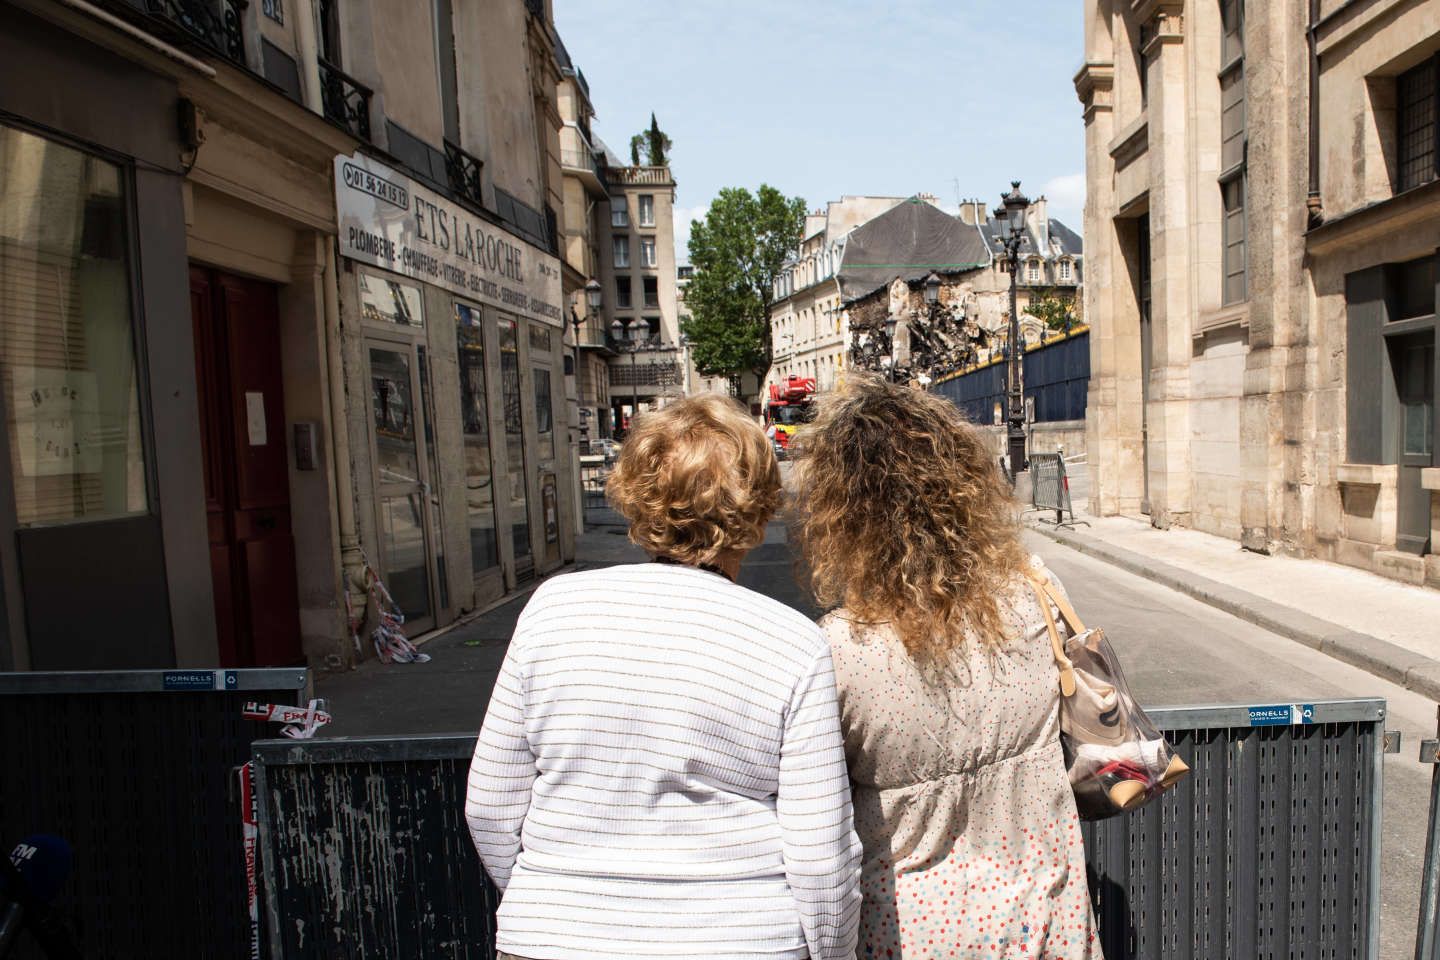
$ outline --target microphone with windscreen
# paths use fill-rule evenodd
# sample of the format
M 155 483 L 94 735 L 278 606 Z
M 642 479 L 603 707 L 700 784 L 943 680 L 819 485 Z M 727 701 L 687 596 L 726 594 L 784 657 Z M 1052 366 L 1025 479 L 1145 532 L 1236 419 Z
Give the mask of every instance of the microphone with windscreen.
M 0 856 L 0 960 L 9 954 L 24 929 L 49 960 L 77 960 L 81 956 L 51 905 L 71 871 L 73 855 L 67 842 L 56 836 L 38 834 L 25 838 L 6 856 Z

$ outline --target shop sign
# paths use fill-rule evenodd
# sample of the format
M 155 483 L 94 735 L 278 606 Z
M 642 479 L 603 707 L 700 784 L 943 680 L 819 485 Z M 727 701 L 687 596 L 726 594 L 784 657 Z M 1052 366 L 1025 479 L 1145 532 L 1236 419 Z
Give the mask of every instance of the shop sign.
M 558 258 L 483 219 L 458 204 L 374 160 L 359 154 L 334 160 L 340 255 L 447 289 L 458 295 L 563 328 L 561 269 Z

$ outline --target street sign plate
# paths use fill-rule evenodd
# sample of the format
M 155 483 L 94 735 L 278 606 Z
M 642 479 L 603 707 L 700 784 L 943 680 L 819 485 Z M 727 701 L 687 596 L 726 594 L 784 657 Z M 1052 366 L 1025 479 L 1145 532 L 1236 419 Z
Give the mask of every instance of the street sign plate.
M 1258 705 L 1248 707 L 1249 723 L 1254 726 L 1295 725 L 1313 723 L 1314 709 L 1312 704 L 1283 704 L 1281 705 Z
M 179 670 L 177 671 L 163 671 L 162 676 L 162 689 L 166 691 L 226 690 L 237 690 L 239 685 L 239 677 L 237 672 L 232 670 Z

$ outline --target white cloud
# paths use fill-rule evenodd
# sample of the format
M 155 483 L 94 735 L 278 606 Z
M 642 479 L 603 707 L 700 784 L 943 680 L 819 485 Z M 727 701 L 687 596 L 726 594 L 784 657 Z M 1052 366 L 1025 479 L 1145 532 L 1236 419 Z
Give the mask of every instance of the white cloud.
M 688 246 L 692 224 L 697 221 L 703 220 L 708 210 L 708 205 L 697 207 L 674 207 L 673 212 L 673 226 L 675 249 L 676 264 L 689 264 Z
M 1045 183 L 1042 191 L 1049 201 L 1051 215 L 1060 220 L 1067 226 L 1078 233 L 1082 230 L 1086 188 L 1086 175 L 1082 172 L 1053 177 Z

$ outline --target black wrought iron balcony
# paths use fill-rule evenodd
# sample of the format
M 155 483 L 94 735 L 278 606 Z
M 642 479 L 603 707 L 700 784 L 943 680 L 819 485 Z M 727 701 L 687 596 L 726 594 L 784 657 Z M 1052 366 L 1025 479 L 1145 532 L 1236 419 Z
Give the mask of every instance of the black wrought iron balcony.
M 321 57 L 318 61 L 322 103 L 325 119 L 365 141 L 371 140 L 370 103 L 372 91 Z
M 141 0 L 136 4 L 152 17 L 161 19 L 178 28 L 191 38 L 218 54 L 242 66 L 246 64 L 242 28 L 242 15 L 248 4 L 247 0 Z
M 447 139 L 444 144 L 446 170 L 450 188 L 462 197 L 478 207 L 484 207 L 481 173 L 483 162 Z

